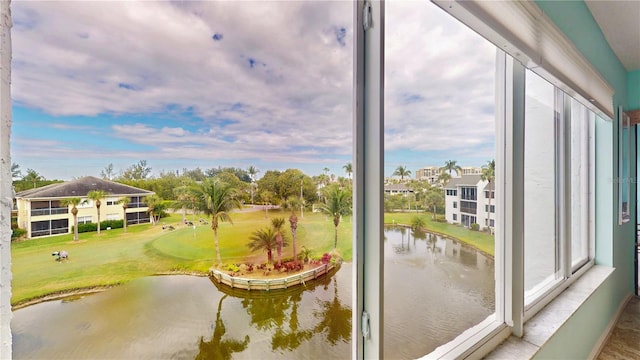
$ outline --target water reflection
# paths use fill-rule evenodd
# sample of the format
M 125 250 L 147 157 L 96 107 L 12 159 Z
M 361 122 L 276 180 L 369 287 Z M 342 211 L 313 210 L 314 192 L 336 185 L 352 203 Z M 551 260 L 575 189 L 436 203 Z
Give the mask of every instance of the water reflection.
M 493 259 L 456 240 L 429 233 L 396 226 L 385 228 L 385 303 L 384 307 L 385 321 L 384 333 L 385 337 L 384 354 L 386 358 L 403 359 L 417 358 L 427 354 L 454 338 L 463 331 L 483 320 L 494 312 L 494 274 Z
M 195 358 L 196 360 L 215 359 L 231 359 L 233 353 L 244 351 L 248 346 L 250 339 L 248 335 L 246 335 L 243 341 L 231 339 L 222 340 L 222 338 L 226 332 L 224 322 L 221 318 L 222 304 L 223 300 L 229 295 L 224 295 L 219 301 L 214 331 L 210 341 L 204 341 L 204 337 L 200 337 L 199 352 Z
M 12 323 L 14 359 L 50 358 L 101 359 L 127 358 L 146 359 L 170 358 L 183 359 L 251 359 L 314 358 L 339 359 L 348 358 L 351 353 L 351 266 L 346 264 L 335 273 L 294 289 L 265 292 L 250 292 L 217 288 L 209 279 L 184 276 L 166 276 L 141 279 L 104 292 L 84 297 L 72 302 L 55 301 L 32 306 L 16 311 Z

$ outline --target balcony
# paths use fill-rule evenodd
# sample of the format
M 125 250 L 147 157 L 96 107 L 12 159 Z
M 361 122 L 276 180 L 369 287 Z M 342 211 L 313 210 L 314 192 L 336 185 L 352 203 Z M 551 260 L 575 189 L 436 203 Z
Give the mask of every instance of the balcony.
M 50 208 L 32 209 L 31 212 L 31 216 L 39 216 L 52 215 L 63 214 L 67 214 L 69 210 L 68 209 L 67 207 L 59 207 L 55 208 Z

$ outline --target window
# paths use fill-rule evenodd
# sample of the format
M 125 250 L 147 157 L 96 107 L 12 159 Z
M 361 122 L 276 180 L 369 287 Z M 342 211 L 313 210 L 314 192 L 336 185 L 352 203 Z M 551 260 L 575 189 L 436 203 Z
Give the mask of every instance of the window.
M 475 187 L 462 187 L 461 190 L 461 199 L 468 200 L 477 200 L 477 191 Z
M 442 215 L 451 223 L 442 223 L 446 237 L 433 233 L 423 234 L 386 228 L 384 232 L 384 312 L 384 358 L 404 359 L 417 358 L 440 351 L 460 335 L 486 321 L 494 321 L 496 308 L 494 259 L 480 251 L 471 243 L 463 241 L 452 234 L 474 234 L 491 244 L 497 240 L 487 231 L 478 234 L 480 220 L 484 222 L 484 214 L 479 214 L 478 195 L 483 196 L 484 188 L 478 172 L 486 164 L 496 158 L 495 93 L 495 47 L 429 2 L 385 2 L 385 12 L 384 153 L 384 169 L 393 171 L 399 165 L 416 163 L 423 167 L 439 168 L 449 164 L 452 169 L 444 172 L 451 177 L 448 188 L 429 186 L 425 199 L 429 209 L 436 208 L 434 218 Z M 398 136 L 409 128 L 413 136 Z M 458 167 L 464 168 L 471 173 L 463 176 Z M 411 278 L 415 281 L 394 281 L 401 278 Z M 475 57 L 470 67 L 469 56 L 472 52 Z M 465 228 L 452 224 L 461 221 Z
M 486 205 L 485 206 L 485 212 L 488 212 L 495 213 L 495 205 L 490 205 L 492 206 Z
M 78 224 L 82 224 L 91 223 L 92 221 L 92 216 L 78 216 L 77 218 Z
M 495 198 L 495 192 L 493 191 L 489 192 L 491 191 L 485 190 L 485 198 L 489 198 L 490 195 L 492 200 L 493 199 Z

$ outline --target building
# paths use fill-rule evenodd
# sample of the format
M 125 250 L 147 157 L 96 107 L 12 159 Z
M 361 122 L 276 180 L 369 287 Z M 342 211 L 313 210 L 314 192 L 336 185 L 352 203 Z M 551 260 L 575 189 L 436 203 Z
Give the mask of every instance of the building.
M 478 175 L 482 174 L 482 169 L 481 167 L 477 167 L 467 166 L 465 167 L 461 167 L 460 173 L 458 174 L 463 176 L 466 175 Z
M 464 175 L 459 178 L 454 178 L 448 181 L 444 188 L 445 194 L 445 218 L 447 222 L 461 224 L 469 228 L 473 224 L 478 224 L 480 229 L 488 227 L 493 228 L 495 225 L 495 192 L 488 189 L 493 187 L 487 180 L 482 180 L 480 175 Z
M 503 177 L 496 185 L 504 207 L 497 212 L 502 218 L 498 234 L 505 242 L 496 254 L 496 299 L 499 303 L 494 316 L 461 334 L 452 334 L 452 342 L 444 345 L 428 357 L 450 359 L 474 358 L 531 359 L 582 359 L 595 358 L 631 298 L 635 296 L 637 281 L 636 206 L 627 206 L 627 217 L 619 216 L 623 208 L 621 187 L 627 182 L 619 165 L 627 158 L 631 174 L 636 174 L 638 161 L 635 151 L 621 152 L 622 112 L 640 111 L 640 56 L 637 52 L 640 34 L 637 22 L 640 4 L 635 1 L 435 1 L 444 11 L 489 40 L 503 53 L 500 59 L 502 81 L 498 92 L 508 95 L 499 99 L 506 127 L 499 129 L 507 141 L 495 147 L 501 151 L 501 157 L 496 158 L 498 175 Z M 353 356 L 357 358 L 383 358 L 384 307 L 385 291 L 381 203 L 383 167 L 384 47 L 396 39 L 384 38 L 385 20 L 383 2 L 355 2 L 354 91 L 358 100 L 353 111 L 356 142 L 358 192 L 354 202 L 354 252 L 359 258 L 353 262 Z M 542 157 L 544 151 L 554 151 L 556 142 L 566 144 L 558 132 L 546 132 L 546 139 L 531 138 L 523 123 L 527 71 L 546 77 L 546 86 L 553 86 L 552 95 L 579 97 L 583 110 L 588 109 L 594 147 L 577 153 L 583 155 L 589 171 L 588 186 L 582 193 L 587 199 L 581 209 L 586 209 L 585 236 L 574 239 L 586 241 L 587 256 L 576 264 L 564 254 L 571 250 L 570 235 L 576 233 L 561 220 L 569 213 L 580 213 L 571 208 L 573 193 L 560 191 L 525 193 L 525 157 Z M 2 318 L 2 357 L 11 358 L 10 304 L 11 278 L 10 236 L 7 231 L 2 233 L 0 291 Z M 9 77 L 11 50 L 9 41 L 3 42 L 0 90 L 3 125 L 0 129 L 3 159 L 9 159 L 10 106 Z M 550 270 L 549 287 L 530 287 L 536 291 L 525 296 L 527 270 L 534 267 L 527 260 L 543 259 L 538 250 L 548 250 L 548 260 L 562 259 Z M 549 240 L 552 246 L 527 246 L 524 233 L 537 226 L 562 235 L 548 238 L 526 237 L 532 240 Z M 546 173 L 558 184 L 565 185 L 580 177 L 569 172 L 582 168 L 565 166 L 559 161 L 553 172 Z M 526 225 L 527 212 L 546 211 L 553 222 Z M 8 40 L 11 20 L 8 2 L 3 2 L 1 30 Z M 547 195 L 558 202 L 541 201 L 539 210 L 526 202 Z M 10 183 L 2 181 L 2 199 L 10 198 Z M 631 186 L 626 194 L 634 203 L 637 199 L 636 186 Z M 424 32 L 403 33 L 403 40 L 412 41 L 411 36 L 422 37 Z M 2 207 L 4 220 L 9 216 L 10 204 L 5 201 Z M 632 145 L 637 143 L 636 132 L 628 131 Z M 10 161 L 2 161 L 2 168 L 7 175 Z M 415 342 L 423 341 L 423 334 L 414 334 Z M 415 310 L 407 306 L 407 318 Z
M 386 184 L 384 187 L 384 191 L 385 195 L 395 195 L 399 194 L 405 196 L 409 194 L 409 193 L 413 193 L 413 189 L 412 189 L 408 187 L 404 184 L 399 183 L 397 184 L 393 183 L 391 184 Z
M 144 198 L 155 193 L 123 184 L 89 176 L 74 180 L 23 191 L 16 194 L 16 204 L 18 212 L 18 227 L 27 230 L 27 238 L 64 234 L 73 232 L 74 219 L 71 210 L 72 206 L 66 206 L 62 204 L 65 199 L 72 198 L 82 198 L 81 204 L 76 206 L 78 210 L 77 216 L 78 224 L 97 222 L 97 209 L 93 201 L 87 198 L 87 193 L 94 190 L 101 190 L 109 194 L 101 201 L 100 214 L 100 220 L 123 220 L 123 207 L 118 202 L 121 197 L 128 197 L 130 201 L 126 208 L 127 225 L 151 222 Z
M 432 184 L 438 183 L 438 178 L 442 171 L 441 171 L 440 167 L 429 166 L 416 170 L 416 171 L 415 175 L 417 180 L 425 180 Z

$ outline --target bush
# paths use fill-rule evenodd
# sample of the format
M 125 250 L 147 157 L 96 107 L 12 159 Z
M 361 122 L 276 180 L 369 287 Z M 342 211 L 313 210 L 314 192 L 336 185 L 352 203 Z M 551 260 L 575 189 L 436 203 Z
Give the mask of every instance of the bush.
M 109 227 L 112 229 L 123 228 L 123 220 L 106 220 L 101 222 L 100 227 L 101 230 L 105 230 Z M 84 224 L 78 224 L 78 233 L 97 231 L 97 223 L 86 223 Z
M 325 252 L 320 260 L 322 263 L 326 264 L 330 262 L 332 257 L 331 256 L 330 254 L 326 253 Z
M 15 228 L 16 229 L 12 229 L 12 234 L 11 238 L 12 240 L 16 240 L 26 235 L 27 233 L 27 231 L 25 229 Z
M 473 225 L 472 223 L 470 227 L 471 229 L 471 230 L 475 231 L 479 231 L 479 227 L 480 228 L 479 224 L 475 223 L 473 223 Z
M 445 216 L 443 215 L 436 215 L 436 222 L 446 223 L 447 222 Z

